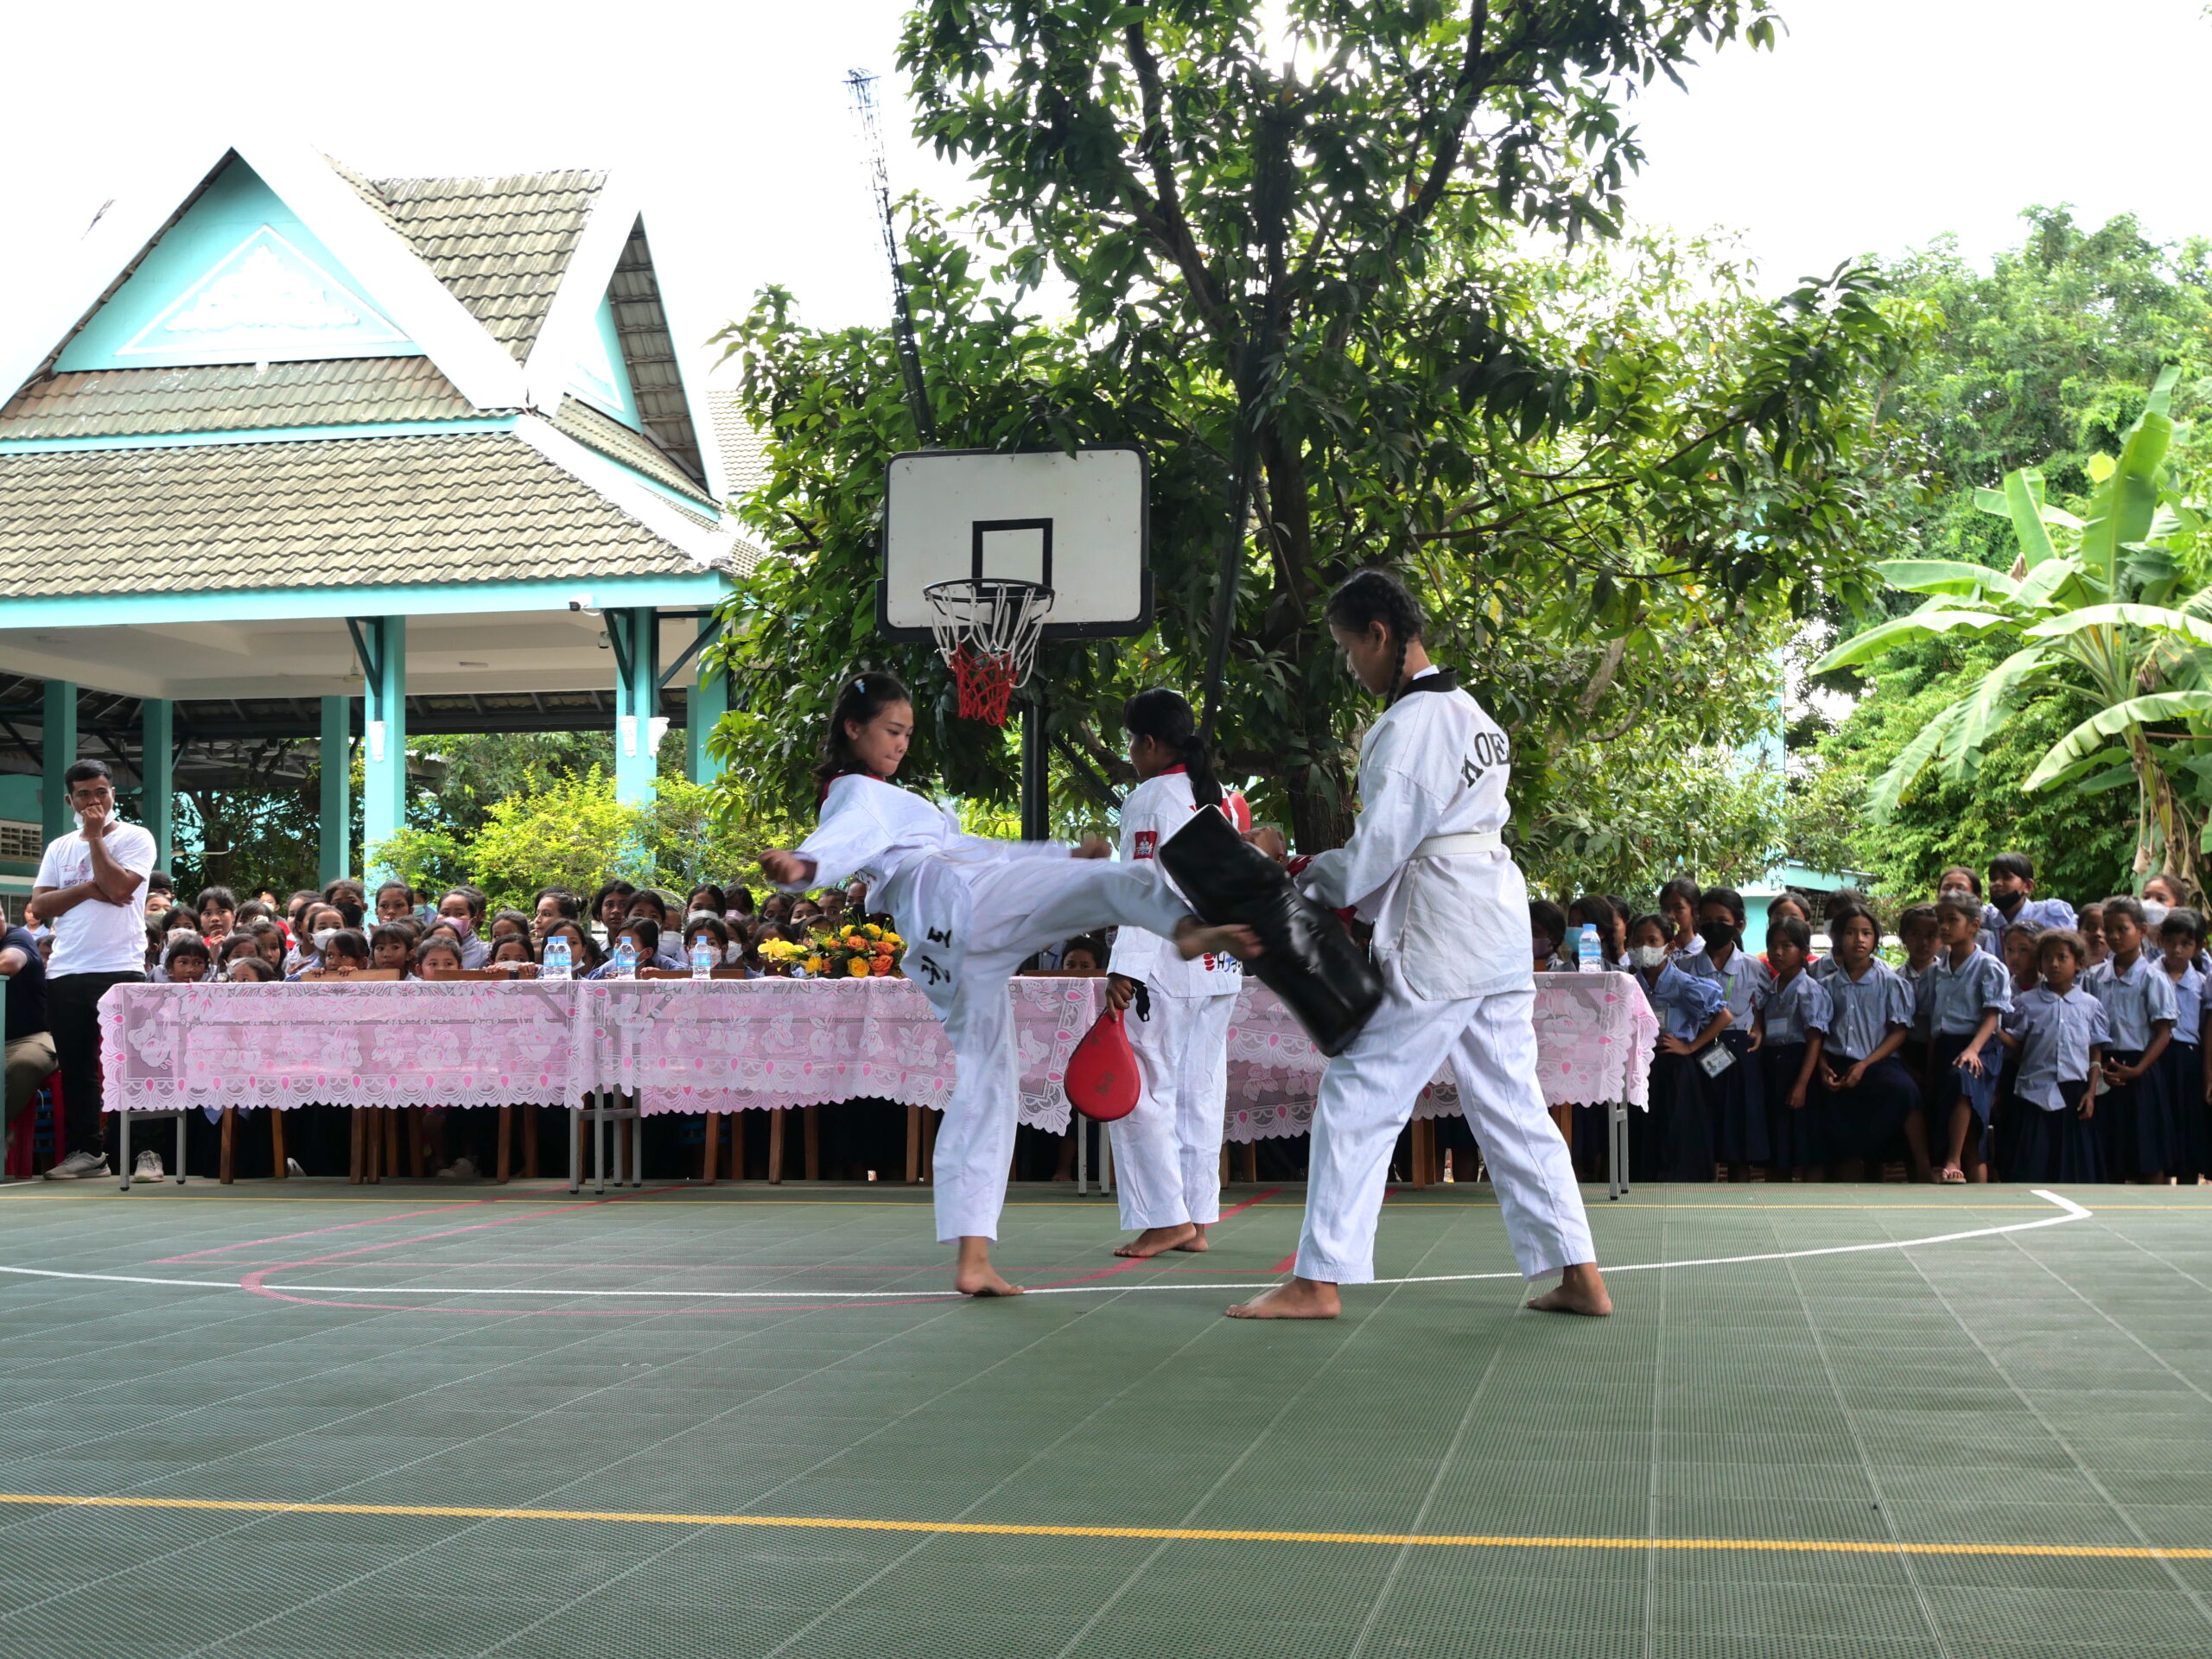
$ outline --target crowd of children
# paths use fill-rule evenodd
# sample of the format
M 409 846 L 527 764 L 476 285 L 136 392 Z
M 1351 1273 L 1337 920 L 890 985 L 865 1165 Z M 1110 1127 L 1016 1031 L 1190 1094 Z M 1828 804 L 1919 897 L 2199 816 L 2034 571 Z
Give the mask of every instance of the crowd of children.
M 2010 853 L 1991 861 L 1986 899 L 1979 874 L 1961 867 L 1943 871 L 1936 900 L 1902 912 L 1891 963 L 1872 909 L 1853 892 L 1824 895 L 1820 955 L 1808 900 L 1787 894 L 1771 903 L 1763 955 L 1750 955 L 1741 895 L 1681 878 L 1667 883 L 1647 914 L 1610 895 L 1531 904 L 1532 949 L 1538 969 L 1567 969 L 1570 927 L 1592 929 L 1603 968 L 1634 976 L 1662 1026 L 1649 1076 L 1649 1109 L 1630 1120 L 1630 1177 L 1639 1180 L 1878 1179 L 1886 1166 L 1936 1183 L 2124 1181 L 2194 1184 L 2212 1177 L 2212 1065 L 2206 1061 L 2205 921 L 2171 877 L 2152 877 L 2141 897 L 2119 896 L 2082 907 L 2035 896 L 2032 861 Z M 1577 1150 L 1597 1158 L 1604 1132 L 1597 1109 L 1582 1114 Z

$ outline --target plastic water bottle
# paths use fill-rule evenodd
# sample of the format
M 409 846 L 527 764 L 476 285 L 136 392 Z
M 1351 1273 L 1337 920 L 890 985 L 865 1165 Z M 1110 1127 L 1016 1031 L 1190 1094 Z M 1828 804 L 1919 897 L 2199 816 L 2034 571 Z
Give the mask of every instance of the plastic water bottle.
M 543 977 L 554 980 L 567 980 L 572 977 L 573 966 L 570 948 L 566 935 L 556 935 L 546 942 L 541 969 Z
M 710 979 L 716 959 L 716 953 L 711 939 L 702 933 L 692 944 L 690 958 L 692 980 L 702 981 Z
M 634 939 L 625 936 L 619 943 L 613 954 L 611 978 L 626 980 L 636 979 L 637 975 L 638 953 Z
M 1579 972 L 1592 973 L 1602 971 L 1604 968 L 1602 949 L 1595 926 L 1585 924 L 1579 929 L 1578 961 Z

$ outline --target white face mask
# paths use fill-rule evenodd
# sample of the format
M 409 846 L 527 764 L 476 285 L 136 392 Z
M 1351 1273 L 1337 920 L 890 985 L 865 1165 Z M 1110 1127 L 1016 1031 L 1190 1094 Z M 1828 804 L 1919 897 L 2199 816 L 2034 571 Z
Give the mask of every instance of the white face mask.
M 1649 969 L 1660 966 L 1665 962 L 1667 954 L 1665 947 L 1655 945 L 1632 946 L 1628 953 L 1631 964 L 1640 969 Z
M 2162 903 L 2146 899 L 2142 901 L 2142 907 L 2149 928 L 2154 931 L 2170 912 L 2170 907 Z
M 338 929 L 327 928 L 315 931 L 311 936 L 312 942 L 315 950 L 319 953 L 326 950 Z

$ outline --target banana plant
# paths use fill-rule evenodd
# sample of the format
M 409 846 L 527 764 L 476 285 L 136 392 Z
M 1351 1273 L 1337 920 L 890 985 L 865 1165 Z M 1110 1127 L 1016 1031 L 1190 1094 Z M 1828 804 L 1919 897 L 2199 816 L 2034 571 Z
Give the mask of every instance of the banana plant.
M 1878 821 L 1892 814 L 1904 792 L 1933 765 L 1948 780 L 1971 781 L 1987 744 L 2031 698 L 2057 696 L 2082 708 L 2082 720 L 2047 752 L 2023 784 L 2029 791 L 2069 786 L 2089 791 L 2134 785 L 2138 799 L 2136 876 L 2167 868 L 2194 887 L 2205 828 L 2192 797 L 2212 785 L 2212 774 L 2184 769 L 2154 740 L 2180 723 L 2193 735 L 2212 735 L 2212 589 L 2202 587 L 2183 550 L 2206 519 L 2179 489 L 2166 461 L 2177 432 L 2169 410 L 2177 370 L 2163 372 L 2117 457 L 2095 456 L 2089 464 L 2094 491 L 2080 518 L 2046 500 L 2043 475 L 2031 467 L 2007 474 L 1999 490 L 1977 490 L 1977 505 L 2011 522 L 2018 551 L 2009 572 L 1959 561 L 1897 559 L 1876 567 L 1893 590 L 1927 595 L 1919 608 L 1854 635 L 1815 664 L 1814 673 L 1872 662 L 1912 641 L 2001 635 L 2019 644 L 1969 692 L 1934 717 L 1872 785 L 1867 804 Z

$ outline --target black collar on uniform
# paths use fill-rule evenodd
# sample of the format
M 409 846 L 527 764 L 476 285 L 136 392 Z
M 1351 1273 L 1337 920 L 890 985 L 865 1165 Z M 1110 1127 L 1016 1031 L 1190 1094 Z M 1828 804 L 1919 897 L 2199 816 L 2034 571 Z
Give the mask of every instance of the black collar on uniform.
M 1435 672 L 1426 674 L 1408 683 L 1398 695 L 1402 696 L 1417 692 L 1448 692 L 1459 689 L 1455 671 L 1448 668 L 1440 668 Z

